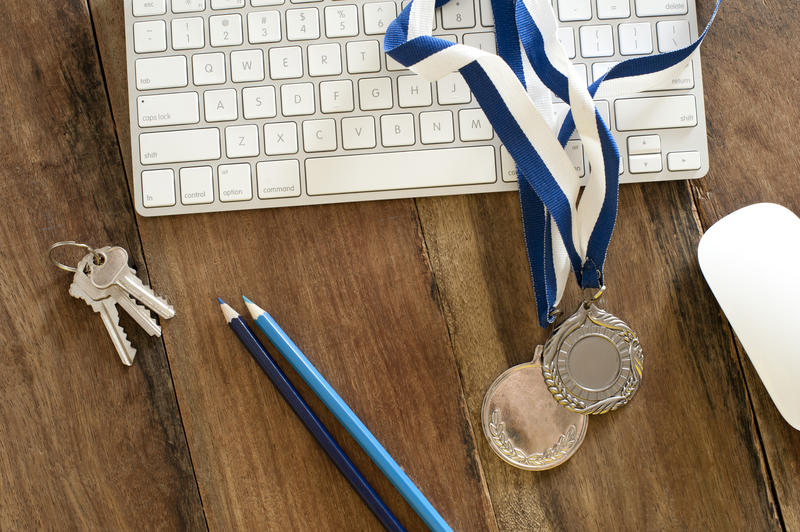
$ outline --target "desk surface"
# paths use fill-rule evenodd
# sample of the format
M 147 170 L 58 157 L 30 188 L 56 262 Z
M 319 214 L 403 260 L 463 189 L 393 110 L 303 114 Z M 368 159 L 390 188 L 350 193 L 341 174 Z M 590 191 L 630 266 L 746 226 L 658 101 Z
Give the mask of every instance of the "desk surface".
M 726 3 L 702 51 L 712 170 L 702 181 L 622 186 L 618 227 L 610 251 L 607 304 L 638 329 L 647 354 L 645 383 L 635 402 L 614 414 L 592 419 L 583 448 L 564 466 L 542 474 L 519 471 L 496 459 L 480 431 L 479 412 L 485 388 L 506 367 L 528 360 L 545 335 L 537 326 L 522 237 L 518 199 L 514 193 L 378 202 L 151 219 L 136 216 L 132 209 L 122 10 L 120 0 L 1 1 L 4 31 L 0 44 L 0 185 L 3 201 L 0 358 L 0 529 L 97 528 L 368 530 L 379 526 L 258 370 L 224 324 L 214 299 L 219 295 L 237 304 L 243 292 L 271 311 L 456 530 L 605 529 L 800 529 L 800 434 L 782 421 L 704 282 L 696 262 L 696 245 L 704 229 L 731 210 L 758 201 L 775 201 L 800 213 L 800 157 L 795 148 L 799 71 L 786 55 L 800 40 L 794 1 Z M 164 324 L 164 338 L 149 338 L 129 320 L 122 320 L 139 351 L 133 368 L 122 367 L 97 317 L 67 293 L 68 278 L 47 262 L 46 247 L 63 239 L 125 245 L 139 271 L 176 306 L 178 316 Z M 399 518 L 413 530 L 423 524 L 314 397 L 309 400 Z M 707 20 L 713 0 L 699 0 L 701 20 Z M 578 301 L 574 290 L 564 300 Z

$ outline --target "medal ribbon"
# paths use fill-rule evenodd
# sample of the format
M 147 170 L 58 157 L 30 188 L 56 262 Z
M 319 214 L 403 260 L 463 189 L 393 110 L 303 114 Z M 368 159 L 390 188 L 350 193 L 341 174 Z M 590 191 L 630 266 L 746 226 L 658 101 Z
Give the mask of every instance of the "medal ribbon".
M 603 283 L 603 266 L 616 219 L 620 155 L 615 140 L 597 109 L 593 98 L 609 98 L 648 90 L 671 79 L 684 70 L 707 33 L 721 4 L 718 0 L 711 19 L 700 37 L 687 47 L 666 53 L 622 61 L 588 87 L 577 76 L 565 50 L 557 38 L 557 23 L 550 0 L 492 0 L 499 56 L 471 47 L 431 36 L 435 10 L 451 0 L 412 0 L 388 28 L 384 43 L 385 50 L 394 59 L 432 83 L 455 71 L 460 72 L 517 166 L 525 238 L 540 325 L 544 327 L 553 321 L 553 311 L 560 301 L 571 268 L 581 288 L 600 287 Z M 575 129 L 579 133 L 589 162 L 588 177 L 579 203 L 580 180 L 564 148 Z M 552 118 L 551 92 L 568 104 L 569 112 L 558 123 Z

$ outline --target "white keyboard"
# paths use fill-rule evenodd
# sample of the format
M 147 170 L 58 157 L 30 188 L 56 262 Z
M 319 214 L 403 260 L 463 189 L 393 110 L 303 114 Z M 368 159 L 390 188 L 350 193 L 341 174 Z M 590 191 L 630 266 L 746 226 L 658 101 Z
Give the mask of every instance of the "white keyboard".
M 136 211 L 146 216 L 498 191 L 516 189 L 516 169 L 460 75 L 455 73 L 432 85 L 383 54 L 382 43 L 385 30 L 402 7 L 400 0 L 124 0 Z M 597 102 L 620 147 L 622 182 L 699 178 L 709 170 L 700 62 L 695 58 L 690 68 L 657 91 Z M 698 34 L 694 0 L 554 0 L 554 6 L 561 25 L 559 37 L 589 83 L 621 59 L 671 50 L 689 44 Z M 453 0 L 437 12 L 434 33 L 441 37 L 495 52 L 491 0 Z M 567 148 L 580 176 L 587 170 L 580 139 L 574 137 Z M 554 113 L 566 114 L 567 106 L 556 101 Z

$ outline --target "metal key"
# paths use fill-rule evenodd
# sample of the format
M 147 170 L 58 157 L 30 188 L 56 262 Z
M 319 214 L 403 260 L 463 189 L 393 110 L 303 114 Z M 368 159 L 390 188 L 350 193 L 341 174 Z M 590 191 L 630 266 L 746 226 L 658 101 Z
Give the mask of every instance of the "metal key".
M 89 278 L 95 287 L 102 290 L 109 290 L 117 301 L 125 308 L 126 301 L 130 298 L 137 300 L 163 318 L 172 318 L 175 314 L 174 308 L 163 298 L 157 295 L 136 276 L 135 270 L 128 266 L 128 255 L 125 249 L 115 246 L 96 249 L 97 253 L 105 259 L 98 265 L 92 260 L 89 264 Z M 135 302 L 131 302 L 138 307 Z M 135 314 L 130 314 L 135 318 Z
M 69 292 L 73 297 L 84 300 L 94 311 L 100 315 L 112 341 L 123 363 L 128 366 L 132 365 L 136 352 L 119 323 L 119 316 L 116 306 L 116 302 L 111 296 L 102 297 L 105 292 L 96 288 L 86 273 L 89 269 L 88 264 L 92 263 L 94 257 L 91 253 L 79 262 Z

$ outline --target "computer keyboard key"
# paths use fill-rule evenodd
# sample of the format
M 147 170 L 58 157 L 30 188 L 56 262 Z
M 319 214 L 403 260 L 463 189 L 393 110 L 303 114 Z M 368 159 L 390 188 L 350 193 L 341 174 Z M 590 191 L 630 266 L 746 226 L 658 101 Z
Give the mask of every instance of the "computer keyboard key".
M 262 119 L 275 117 L 277 113 L 275 90 L 274 86 L 264 86 L 260 87 L 250 87 L 246 88 L 242 91 L 243 107 L 243 114 L 246 119 Z
M 381 143 L 385 147 L 409 146 L 415 144 L 414 118 L 412 114 L 407 113 L 397 114 L 384 115 L 380 117 L 381 129 Z
M 682 95 L 678 96 L 650 97 L 645 98 L 619 99 L 615 101 L 616 126 L 619 131 L 627 131 L 671 128 L 692 127 L 697 125 L 697 118 L 696 101 L 694 95 Z
M 241 15 L 237 14 L 231 15 L 218 15 L 209 17 L 210 37 L 210 43 L 212 47 L 221 47 L 242 45 L 243 41 Z
M 327 43 L 329 44 L 310 45 L 308 48 L 308 68 L 310 76 L 323 76 L 338 75 L 342 73 L 342 65 L 340 45 L 337 43 Z
M 144 133 L 139 135 L 140 158 L 142 164 L 147 165 L 188 162 L 195 161 L 215 160 L 220 158 L 220 134 L 218 128 L 204 128 L 175 131 Z
M 209 90 L 204 93 L 205 121 L 209 122 L 231 121 L 238 119 L 237 93 L 235 89 L 222 89 L 220 90 Z
M 658 85 L 654 86 L 650 88 L 651 91 L 662 90 L 673 90 L 690 89 L 694 88 L 694 80 L 693 61 L 690 61 L 686 67 L 680 73 Z
M 651 54 L 653 51 L 652 34 L 651 25 L 648 23 L 632 23 L 630 24 L 620 24 L 618 28 L 619 46 L 621 55 L 640 55 Z
M 213 185 L 213 169 L 209 166 L 203 166 L 199 167 L 189 167 L 180 169 L 179 175 L 180 181 L 180 193 L 181 203 L 185 205 L 203 204 L 212 203 L 214 198 Z
M 230 9 L 241 8 L 245 6 L 245 0 L 211 0 L 211 5 L 212 9 L 217 10 L 223 10 Z
M 438 103 L 443 105 L 454 104 L 463 104 L 471 102 L 471 92 L 467 84 L 459 72 L 454 72 L 445 76 L 436 82 L 437 86 L 437 95 Z
M 557 0 L 559 20 L 563 22 L 573 21 L 590 20 L 592 17 L 591 0 Z
M 284 4 L 285 0 L 251 0 L 251 5 L 254 7 L 260 7 L 267 6 L 280 5 Z
M 227 81 L 225 67 L 225 55 L 222 53 L 212 53 L 208 54 L 196 54 L 192 56 L 193 72 L 194 85 L 204 86 L 224 83 Z
M 441 7 L 442 24 L 443 29 L 451 29 L 470 28 L 475 27 L 475 16 L 473 0 L 451 0 Z
M 283 160 L 279 161 L 258 162 L 256 166 L 257 180 L 257 189 L 259 199 L 269 199 L 300 196 L 301 190 L 299 164 L 297 160 Z
M 404 108 L 430 106 L 432 103 L 432 96 L 431 83 L 421 76 L 416 74 L 411 75 L 405 75 L 397 77 L 398 95 L 398 102 L 399 106 Z
M 673 152 L 668 154 L 667 160 L 668 171 L 682 171 L 699 170 L 701 167 L 701 161 L 699 152 L 695 151 L 687 151 L 683 152 Z
M 490 146 L 432 149 L 409 152 L 391 152 L 305 159 L 307 194 L 318 195 L 447 186 L 489 183 L 494 183 L 496 179 L 494 148 Z
M 659 135 L 645 135 L 643 136 L 633 136 L 629 137 L 627 142 L 629 155 L 636 155 L 660 153 L 661 151 L 661 143 Z
M 592 65 L 592 78 L 594 82 L 603 76 L 615 66 L 619 63 L 612 60 L 612 62 L 597 62 Z
M 282 123 L 269 123 L 264 126 L 265 148 L 265 153 L 269 156 L 292 154 L 298 153 L 297 128 L 296 122 L 284 122 Z
M 463 44 L 474 47 L 492 54 L 496 54 L 496 39 L 494 33 L 490 32 L 480 32 L 476 33 L 468 33 L 463 35 Z
M 483 26 L 490 27 L 494 26 L 494 19 L 491 0 L 480 0 L 479 4 L 480 6 L 480 13 L 481 23 Z
M 142 172 L 141 177 L 143 200 L 143 206 L 149 208 L 171 206 L 175 204 L 175 194 L 174 171 L 170 169 L 165 169 L 161 170 L 147 170 Z
M 137 101 L 138 115 L 138 122 L 140 127 L 151 127 L 181 125 L 198 123 L 200 119 L 199 110 L 199 100 L 197 92 L 186 92 L 169 94 L 140 96 Z
M 172 56 L 170 57 L 164 57 L 141 59 L 137 59 L 135 64 L 137 89 L 142 90 L 151 90 L 169 88 L 185 87 L 188 83 L 186 58 L 183 56 Z
M 294 116 L 309 115 L 315 113 L 314 87 L 312 83 L 299 83 L 295 84 L 286 84 L 281 87 L 281 108 L 283 116 Z
M 319 14 L 317 8 L 306 8 L 302 9 L 292 9 L 286 11 L 286 34 L 288 40 L 293 41 L 315 39 L 320 38 Z
M 580 43 L 581 55 L 588 58 L 601 57 L 609 57 L 614 55 L 614 43 L 612 25 L 594 25 L 592 26 L 581 26 L 579 33 L 580 35 Z
M 157 15 L 161 15 L 166 13 L 166 0 L 133 0 L 132 5 L 133 11 L 133 15 L 137 17 Z
M 305 152 L 317 152 L 334 151 L 337 147 L 337 140 L 335 123 L 335 119 L 322 119 L 318 120 L 307 120 L 303 122 L 303 141 Z
M 597 0 L 597 17 L 600 19 L 605 19 L 626 18 L 630 17 L 630 0 Z
M 576 50 L 574 29 L 570 27 L 563 27 L 558 29 L 557 35 L 560 42 L 566 51 L 568 58 L 573 59 L 576 57 Z
M 251 44 L 270 43 L 281 41 L 281 21 L 280 12 L 275 10 L 270 11 L 252 12 L 248 14 L 248 39 Z
M 172 12 L 178 14 L 184 13 L 199 12 L 205 10 L 206 6 L 206 0 L 172 0 Z
M 352 112 L 354 109 L 354 104 L 353 85 L 351 80 L 347 79 L 346 80 L 326 81 L 320 83 L 320 105 L 322 113 L 331 113 Z
M 173 19 L 171 23 L 172 47 L 176 50 L 199 49 L 205 47 L 204 28 L 204 19 L 201 17 L 192 17 L 188 18 Z
M 488 119 L 485 115 L 482 109 L 463 109 L 459 111 L 459 136 L 461 141 L 469 142 L 470 141 L 487 141 L 493 139 L 493 129 Z
M 397 17 L 397 5 L 393 2 L 375 2 L 363 4 L 363 17 L 364 33 L 368 35 L 379 35 L 385 33 L 389 25 Z
M 134 49 L 136 53 L 143 53 L 160 52 L 165 51 L 167 47 L 166 28 L 164 21 L 153 21 L 139 22 L 134 24 Z
M 233 51 L 230 56 L 231 68 L 231 78 L 233 82 L 248 82 L 263 81 L 265 77 L 264 70 L 264 59 L 262 50 L 258 49 L 256 50 L 247 50 Z
M 381 50 L 378 41 L 354 41 L 346 43 L 347 69 L 350 74 L 380 72 L 380 54 Z
M 252 200 L 252 180 L 250 164 L 244 163 L 239 164 L 221 165 L 218 168 L 218 179 L 220 200 L 223 202 L 242 201 Z
M 360 79 L 358 83 L 360 109 L 365 111 L 389 109 L 393 106 L 391 77 L 382 77 L 380 78 L 368 78 Z
M 661 21 L 657 23 L 658 46 L 660 52 L 668 52 L 688 46 L 691 42 L 690 29 L 689 24 L 687 20 L 676 20 L 674 21 Z
M 302 49 L 298 46 L 293 46 L 289 47 L 273 47 L 269 49 L 269 59 L 270 77 L 274 80 L 301 78 L 303 74 L 302 61 Z
M 566 152 L 578 177 L 585 177 L 585 171 L 583 151 L 583 146 L 581 140 L 571 140 L 567 142 L 566 148 Z
M 662 171 L 663 167 L 661 153 L 656 154 L 632 155 L 628 157 L 629 165 L 629 172 L 633 174 L 648 173 L 654 173 Z
M 362 117 L 353 117 L 343 118 L 341 122 L 343 148 L 347 150 L 376 148 L 375 121 L 372 116 L 364 116 Z
M 254 157 L 259 155 L 260 151 L 258 126 L 253 124 L 251 125 L 233 126 L 227 127 L 225 131 L 226 143 L 226 151 L 228 158 L 232 158 Z
M 688 13 L 688 0 L 635 0 L 636 12 L 637 16 L 642 17 L 680 15 L 684 15 Z
M 420 139 L 423 144 L 431 144 L 450 143 L 454 141 L 454 133 L 453 116 L 451 111 L 431 111 L 420 113 L 419 117 L 420 125 Z
M 346 37 L 352 37 L 358 35 L 358 8 L 354 5 L 335 5 L 326 7 L 324 11 L 326 36 L 329 38 Z
M 516 164 L 505 146 L 503 144 L 500 149 L 501 153 L 501 173 L 502 181 L 507 182 L 518 182 L 518 173 Z

